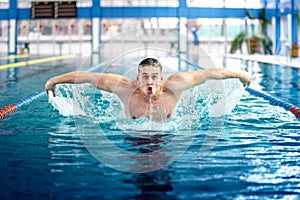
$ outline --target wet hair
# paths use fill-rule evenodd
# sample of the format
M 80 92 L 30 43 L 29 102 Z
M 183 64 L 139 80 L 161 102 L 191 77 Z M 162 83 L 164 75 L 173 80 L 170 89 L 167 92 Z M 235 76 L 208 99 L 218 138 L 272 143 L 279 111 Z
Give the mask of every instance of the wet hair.
M 161 72 L 162 72 L 162 66 L 158 59 L 152 58 L 147 58 L 143 60 L 139 63 L 138 67 L 138 71 L 140 71 L 141 68 L 145 66 L 149 66 L 150 65 L 154 67 L 159 67 Z

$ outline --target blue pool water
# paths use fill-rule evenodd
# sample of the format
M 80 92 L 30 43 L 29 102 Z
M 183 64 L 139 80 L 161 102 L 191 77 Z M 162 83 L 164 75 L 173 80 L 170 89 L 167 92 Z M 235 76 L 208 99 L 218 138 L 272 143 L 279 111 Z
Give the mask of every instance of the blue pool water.
M 94 123 L 86 116 L 74 116 L 69 113 L 60 114 L 48 101 L 48 97 L 44 96 L 21 108 L 0 122 L 0 191 L 0 199 L 300 199 L 300 122 L 293 114 L 281 108 L 270 105 L 268 101 L 243 92 L 240 100 L 229 115 L 223 116 L 220 124 L 207 116 L 206 110 L 196 110 L 197 119 L 192 119 L 192 124 L 187 123 L 188 118 L 181 118 L 177 121 L 166 122 L 169 126 L 162 130 L 145 131 L 145 127 L 158 127 L 143 121 L 134 122 L 123 119 L 118 121 L 99 118 L 100 122 Z M 75 70 L 79 60 L 65 60 L 0 71 L 0 85 L 1 107 L 25 97 L 42 88 L 47 79 L 55 75 Z M 299 90 L 300 69 L 225 58 L 221 60 L 226 68 L 246 70 L 253 76 L 253 88 L 264 91 L 286 102 L 300 106 Z M 98 140 L 103 133 L 112 143 L 128 152 L 139 153 L 149 153 L 147 156 L 124 160 L 105 140 Z M 166 151 L 155 153 L 160 149 L 165 148 L 172 140 L 177 142 Z M 207 102 L 199 99 L 197 105 L 204 107 Z M 173 156 L 182 150 L 181 154 L 172 161 Z M 141 170 L 150 172 L 134 173 Z M 203 151 L 203 148 L 211 148 L 211 150 Z M 206 152 L 206 155 L 201 157 L 201 152 Z M 173 126 L 182 123 L 180 128 Z M 95 111 L 100 108 L 91 108 Z M 199 116 L 199 111 L 204 116 Z M 130 127 L 125 126 L 129 123 Z

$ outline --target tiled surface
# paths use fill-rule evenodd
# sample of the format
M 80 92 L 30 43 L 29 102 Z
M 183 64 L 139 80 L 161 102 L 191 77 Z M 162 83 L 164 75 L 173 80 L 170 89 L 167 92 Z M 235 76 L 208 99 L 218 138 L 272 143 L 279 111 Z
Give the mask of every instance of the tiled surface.
M 226 57 L 233 58 L 248 60 L 256 61 L 261 62 L 273 64 L 278 64 L 278 65 L 295 67 L 300 68 L 300 58 L 292 58 L 279 56 L 273 55 L 267 55 L 257 54 L 251 55 L 233 54 L 226 54 Z

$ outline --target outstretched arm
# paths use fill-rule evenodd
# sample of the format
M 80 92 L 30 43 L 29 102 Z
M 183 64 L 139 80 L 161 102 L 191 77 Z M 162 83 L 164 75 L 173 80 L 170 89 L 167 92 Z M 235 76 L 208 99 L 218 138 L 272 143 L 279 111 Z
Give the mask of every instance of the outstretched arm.
M 205 82 L 206 80 L 213 79 L 222 79 L 235 78 L 239 78 L 243 85 L 249 85 L 251 81 L 250 77 L 247 73 L 239 71 L 234 71 L 223 68 L 211 68 L 211 69 L 188 72 L 185 72 L 177 73 L 169 77 L 166 82 L 168 88 L 169 87 L 170 87 L 176 91 L 181 92 L 184 90 L 200 84 Z
M 89 83 L 98 88 L 109 92 L 118 93 L 118 90 L 122 89 L 118 86 L 117 88 L 118 84 L 125 84 L 130 82 L 130 79 L 127 78 L 123 76 L 112 74 L 96 73 L 79 71 L 77 72 L 72 72 L 58 76 L 56 76 L 48 80 L 45 85 L 45 89 L 48 94 L 48 91 L 52 91 L 54 96 L 55 96 L 55 87 L 57 84 L 68 83 L 72 84 Z
M 200 75 L 197 70 L 194 75 L 195 76 L 191 79 L 191 83 L 193 87 L 194 86 L 202 83 L 209 79 L 220 79 L 237 78 L 242 82 L 244 86 L 249 85 L 251 81 L 251 79 L 249 75 L 245 72 L 239 71 L 235 71 L 223 68 L 211 68 L 211 69 L 200 71 L 201 73 Z M 202 79 L 198 77 L 201 76 L 203 80 L 200 80 Z

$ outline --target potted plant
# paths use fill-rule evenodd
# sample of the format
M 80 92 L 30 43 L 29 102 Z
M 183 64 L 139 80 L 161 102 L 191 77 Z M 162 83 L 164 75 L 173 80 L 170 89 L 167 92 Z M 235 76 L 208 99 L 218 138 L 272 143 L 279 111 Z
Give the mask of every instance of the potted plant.
M 251 37 L 246 38 L 248 43 L 248 51 L 250 54 L 259 53 L 260 53 L 259 48 L 259 47 L 261 40 L 257 35 L 256 36 L 254 32 L 255 30 L 255 26 L 253 22 L 253 20 L 257 19 L 256 16 L 251 16 L 251 14 L 246 10 L 245 9 L 245 13 L 248 19 L 252 20 L 251 21 L 250 28 L 251 26 Z M 247 36 L 247 35 L 248 34 L 244 35 Z
M 271 39 L 268 35 L 266 30 L 268 25 L 272 23 L 271 20 L 268 20 L 266 14 L 266 10 L 264 7 L 261 11 L 260 16 L 259 15 L 261 30 L 263 38 L 262 40 L 264 52 L 265 54 L 269 54 L 271 55 L 273 54 L 272 49 L 273 43 Z
M 248 51 L 250 54 L 257 53 L 261 53 L 261 47 L 263 47 L 264 53 L 267 54 L 272 54 L 272 46 L 273 44 L 271 40 L 266 31 L 266 26 L 272 22 L 266 18 L 266 9 L 262 8 L 259 16 L 257 19 L 256 17 L 251 15 L 246 9 L 245 13 L 248 19 L 252 20 L 259 19 L 259 28 L 258 30 L 262 33 L 258 34 L 254 33 L 255 26 L 253 22 L 251 22 L 251 37 L 249 37 L 246 30 L 237 35 L 235 39 L 233 41 L 231 45 L 230 53 L 234 53 L 238 50 L 242 51 L 242 46 L 244 42 L 247 42 L 249 48 Z
M 293 44 L 292 43 L 291 50 L 291 57 L 294 58 L 299 57 L 299 45 L 297 41 Z M 297 34 L 298 36 L 300 21 L 300 16 L 298 8 L 296 8 L 295 11 L 295 15 L 297 20 L 298 28 Z

